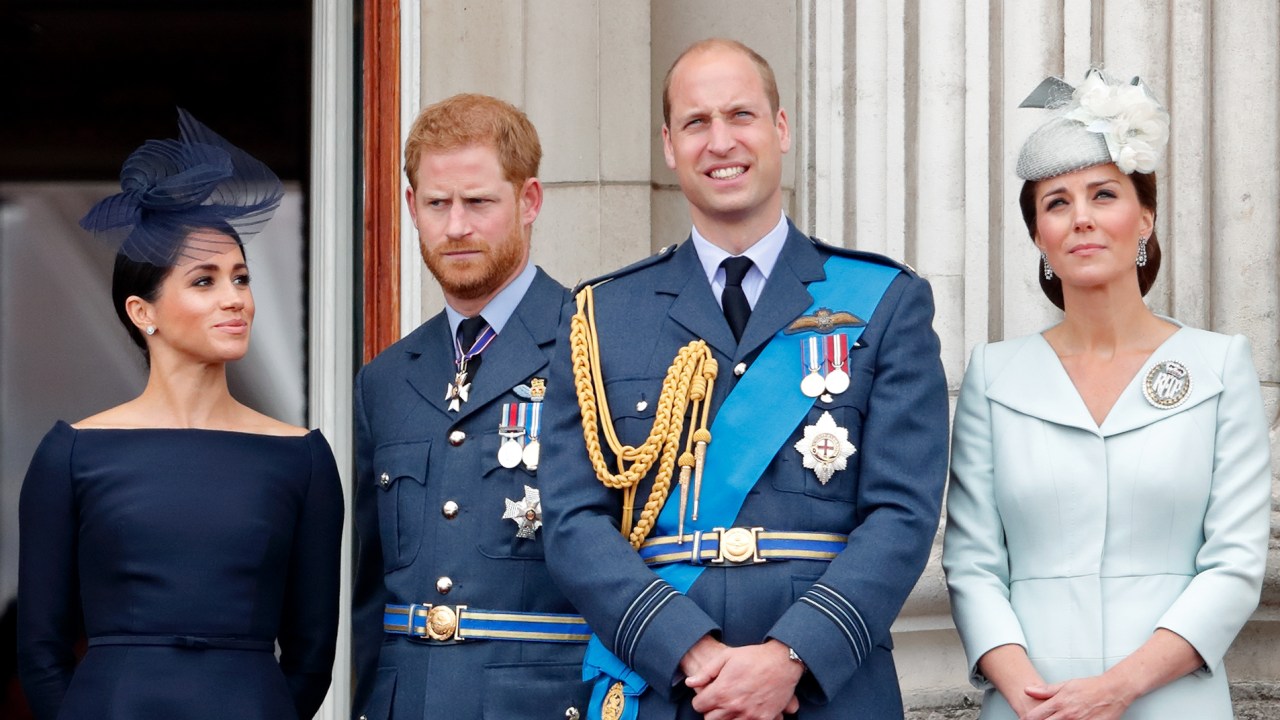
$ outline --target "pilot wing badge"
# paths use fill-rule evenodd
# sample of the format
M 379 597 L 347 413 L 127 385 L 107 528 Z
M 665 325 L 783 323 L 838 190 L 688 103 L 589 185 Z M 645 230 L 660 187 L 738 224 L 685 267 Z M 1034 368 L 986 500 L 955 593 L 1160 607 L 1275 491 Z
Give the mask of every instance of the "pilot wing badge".
M 854 314 L 846 311 L 835 311 L 825 307 L 818 307 L 812 315 L 799 316 L 783 331 L 787 334 L 794 334 L 806 332 L 816 332 L 820 334 L 828 334 L 839 328 L 864 326 L 866 322 Z

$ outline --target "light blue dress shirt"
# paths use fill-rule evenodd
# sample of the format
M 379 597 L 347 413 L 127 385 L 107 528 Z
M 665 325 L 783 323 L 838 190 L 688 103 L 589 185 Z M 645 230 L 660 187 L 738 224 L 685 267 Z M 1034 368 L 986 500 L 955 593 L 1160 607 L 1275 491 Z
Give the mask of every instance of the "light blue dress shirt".
M 781 252 L 788 234 L 788 225 L 785 214 L 780 214 L 778 223 L 764 236 L 740 255 L 751 258 L 753 265 L 742 281 L 742 287 L 749 304 L 753 309 Z M 721 297 L 724 289 L 725 272 L 720 263 L 733 255 L 704 238 L 694 226 L 690 235 L 699 259 L 717 300 L 722 305 Z
M 531 285 L 536 275 L 536 269 L 533 263 L 527 259 L 524 269 L 483 308 L 480 313 L 497 334 L 501 334 L 503 328 Z M 445 311 L 449 324 L 452 337 L 457 338 L 458 327 L 465 317 L 446 303 Z

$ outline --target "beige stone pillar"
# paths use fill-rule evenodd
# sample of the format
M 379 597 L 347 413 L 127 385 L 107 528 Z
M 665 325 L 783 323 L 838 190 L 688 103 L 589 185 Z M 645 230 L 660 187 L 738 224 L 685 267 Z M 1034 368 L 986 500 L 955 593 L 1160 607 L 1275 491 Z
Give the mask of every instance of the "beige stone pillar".
M 544 151 L 540 174 L 545 190 L 543 211 L 533 227 L 533 260 L 568 286 L 650 253 L 649 3 L 639 0 L 567 0 L 555 2 L 496 0 L 460 3 L 443 0 L 421 0 L 421 102 L 422 106 L 462 91 L 495 95 L 524 109 L 538 130 Z M 443 306 L 437 285 L 428 277 L 422 284 L 422 317 L 429 317 Z M 416 254 L 412 231 L 406 235 L 405 252 Z

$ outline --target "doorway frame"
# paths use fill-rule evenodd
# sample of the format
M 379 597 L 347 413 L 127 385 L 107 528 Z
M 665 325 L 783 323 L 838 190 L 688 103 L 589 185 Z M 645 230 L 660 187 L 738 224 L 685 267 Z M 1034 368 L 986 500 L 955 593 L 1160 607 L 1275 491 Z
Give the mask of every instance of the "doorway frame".
M 308 383 L 308 424 L 321 430 L 329 441 L 337 461 L 347 507 L 342 539 L 339 625 L 332 683 L 327 698 L 316 717 L 325 720 L 348 719 L 352 690 L 351 626 L 352 546 L 353 451 L 351 390 L 355 361 L 354 262 L 355 204 L 354 104 L 355 0 L 316 0 L 313 6 L 311 140 L 309 198 L 310 245 Z

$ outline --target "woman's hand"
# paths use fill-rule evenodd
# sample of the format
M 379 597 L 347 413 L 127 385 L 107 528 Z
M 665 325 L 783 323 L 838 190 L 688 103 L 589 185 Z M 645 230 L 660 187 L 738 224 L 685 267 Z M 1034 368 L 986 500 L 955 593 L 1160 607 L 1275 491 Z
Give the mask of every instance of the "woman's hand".
M 978 671 L 994 685 L 1017 715 L 1022 719 L 1045 701 L 1027 694 L 1026 687 L 1042 687 L 1046 683 L 1029 660 L 1024 648 L 1020 645 L 1010 644 L 996 647 L 984 654 L 978 661 Z
M 1125 685 L 1112 676 L 1104 675 L 1074 679 L 1050 685 L 1030 685 L 1025 690 L 1027 695 L 1039 704 L 1026 713 L 1020 712 L 1021 720 L 1113 720 L 1121 717 L 1136 697 Z
M 1197 651 L 1182 636 L 1160 627 L 1140 648 L 1101 675 L 1074 679 L 1050 685 L 1032 683 L 1025 686 L 1025 694 L 1044 703 L 1024 715 L 1020 713 L 1021 720 L 1075 720 L 1079 719 L 1104 720 L 1119 718 L 1136 699 L 1201 667 L 1205 663 Z

